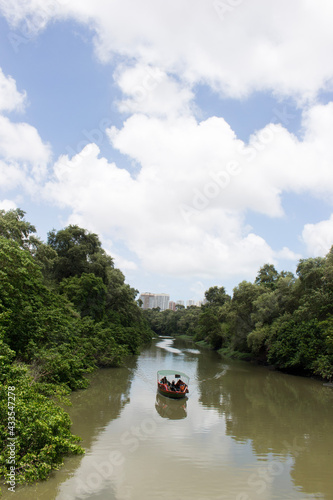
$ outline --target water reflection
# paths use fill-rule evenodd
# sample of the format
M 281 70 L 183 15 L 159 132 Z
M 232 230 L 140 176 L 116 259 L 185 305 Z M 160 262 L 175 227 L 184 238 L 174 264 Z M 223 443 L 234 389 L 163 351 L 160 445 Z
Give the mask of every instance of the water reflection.
M 183 419 L 187 417 L 187 398 L 182 399 L 180 400 L 167 398 L 157 393 L 156 395 L 155 408 L 158 414 L 163 418 L 171 420 L 178 420 Z
M 332 472 L 333 458 L 329 450 L 333 449 L 332 419 L 333 391 L 316 381 L 269 371 L 263 367 L 255 367 L 241 362 L 211 363 L 209 367 L 204 357 L 200 357 L 198 362 L 199 400 L 207 408 L 215 408 L 220 414 L 225 416 L 226 426 L 226 434 L 239 443 L 250 442 L 253 452 L 261 459 L 272 455 L 292 464 L 291 476 L 295 484 L 302 492 L 313 495 L 319 492 L 327 499 L 331 499 L 333 490 L 333 477 Z
M 184 355 L 184 353 L 180 349 L 173 347 L 172 346 L 174 342 L 174 339 L 170 338 L 165 338 L 156 344 L 156 347 L 163 349 L 171 353 L 180 355 Z
M 66 409 L 70 415 L 73 424 L 72 431 L 83 439 L 83 446 L 89 447 L 97 434 L 112 420 L 118 418 L 125 407 L 130 401 L 130 393 L 131 383 L 135 372 L 137 357 L 128 358 L 128 363 L 126 367 L 119 368 L 103 369 L 97 371 L 90 377 L 91 381 L 89 388 L 85 391 L 79 391 L 72 394 L 71 398 L 72 406 Z M 90 431 L 94 428 L 94 434 Z

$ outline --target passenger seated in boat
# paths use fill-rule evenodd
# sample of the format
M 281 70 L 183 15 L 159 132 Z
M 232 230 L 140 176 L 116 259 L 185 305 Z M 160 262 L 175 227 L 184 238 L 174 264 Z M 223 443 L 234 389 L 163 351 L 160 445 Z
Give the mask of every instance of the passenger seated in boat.
M 175 386 L 177 391 L 184 392 L 186 388 L 186 384 L 180 379 L 179 379 L 176 384 Z
M 164 376 L 160 381 L 161 384 L 164 384 L 168 387 L 170 387 L 170 383 L 168 379 Z
M 177 391 L 177 388 L 174 380 L 173 379 L 170 387 L 170 389 L 173 391 Z

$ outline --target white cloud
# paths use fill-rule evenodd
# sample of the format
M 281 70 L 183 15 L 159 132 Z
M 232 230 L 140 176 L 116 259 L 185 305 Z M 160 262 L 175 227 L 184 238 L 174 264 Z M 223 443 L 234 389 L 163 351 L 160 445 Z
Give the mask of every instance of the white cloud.
M 43 143 L 36 128 L 24 122 L 19 123 L 15 123 L 7 117 L 0 114 L 0 190 L 12 190 L 18 187 L 22 188 L 31 194 L 36 192 L 39 187 L 40 183 L 45 177 L 47 173 L 47 165 L 51 158 L 51 149 L 49 145 Z M 26 93 L 17 91 L 15 79 L 9 77 L 5 77 L 0 67 L 0 112 L 11 111 L 23 111 L 26 98 Z
M 303 229 L 302 236 L 304 242 L 307 246 L 308 253 L 312 256 L 316 257 L 319 256 L 325 256 L 329 251 L 333 244 L 333 213 L 330 218 L 315 224 L 306 224 Z
M 22 187 L 31 194 L 35 193 L 47 173 L 47 164 L 51 158 L 51 151 L 49 146 L 43 143 L 36 129 L 27 123 L 13 123 L 6 117 L 0 116 L 0 189 L 13 189 L 17 187 Z
M 141 64 L 137 64 L 133 67 L 119 66 L 115 74 L 115 79 L 122 92 L 127 98 L 122 99 L 118 104 L 119 111 L 130 113 L 144 113 L 150 116 L 167 117 L 190 114 L 190 104 L 194 97 L 193 93 L 189 88 L 184 88 L 172 78 L 158 68 Z
M 25 181 L 26 174 L 22 168 L 18 163 L 8 163 L 0 160 L 0 186 L 1 190 L 10 190 L 22 185 L 22 181 Z
M 45 198 L 73 211 L 68 223 L 75 223 L 101 234 L 109 235 L 113 242 L 122 242 L 139 260 L 144 269 L 176 276 L 195 276 L 199 279 L 230 277 L 234 275 L 250 276 L 265 262 L 277 263 L 279 259 L 297 260 L 301 256 L 286 247 L 272 249 L 256 231 L 245 225 L 246 214 L 249 210 L 278 218 L 284 213 L 281 198 L 283 192 L 309 193 L 316 196 L 329 195 L 333 192 L 333 177 L 330 167 L 333 157 L 333 149 L 330 138 L 333 133 L 333 105 L 312 107 L 304 116 L 304 140 L 299 140 L 280 125 L 270 124 L 255 134 L 247 145 L 240 141 L 224 119 L 215 117 L 199 122 L 191 115 L 168 118 L 135 114 L 126 121 L 121 129 L 111 128 L 107 132 L 114 147 L 135 161 L 139 168 L 134 175 L 99 156 L 99 148 L 93 144 L 88 145 L 78 154 L 71 159 L 65 156 L 60 158 L 54 167 L 54 176 L 47 184 L 44 191 Z
M 7 211 L 16 209 L 17 207 L 16 203 L 11 200 L 5 199 L 4 200 L 0 200 L 0 209 L 3 210 Z
M 19 93 L 17 89 L 15 80 L 11 77 L 6 77 L 0 67 L 0 112 L 7 111 L 14 111 L 12 110 L 22 111 L 26 100 L 26 92 Z
M 286 260 L 290 260 L 295 262 L 299 260 L 302 257 L 301 254 L 298 254 L 292 251 L 287 247 L 283 247 L 280 251 L 276 252 L 276 258 Z
M 51 153 L 50 146 L 43 143 L 36 129 L 32 126 L 26 123 L 13 123 L 6 117 L 0 116 L 0 156 L 7 160 L 12 160 L 25 162 L 29 162 L 35 166 L 36 172 L 50 160 Z
M 42 29 L 51 19 L 70 18 L 89 25 L 95 32 L 96 53 L 102 61 L 108 61 L 116 54 L 179 76 L 185 82 L 191 84 L 204 82 L 227 96 L 242 97 L 256 90 L 270 90 L 279 95 L 292 95 L 301 100 L 314 98 L 320 89 L 332 87 L 333 68 L 330 63 L 333 46 L 333 33 L 331 27 L 333 4 L 328 0 L 319 0 L 314 3 L 297 0 L 291 2 L 287 0 L 254 0 L 227 4 L 232 7 L 225 15 L 221 15 L 221 9 L 217 8 L 218 2 L 202 0 L 184 0 L 180 2 L 165 2 L 161 0 L 143 0 L 139 2 L 124 0 L 120 3 L 106 0 L 74 0 L 70 2 L 62 0 L 46 3 L 42 0 L 17 0 L 10 2 L 0 0 L 0 10 L 18 30 L 24 21 L 32 33 Z

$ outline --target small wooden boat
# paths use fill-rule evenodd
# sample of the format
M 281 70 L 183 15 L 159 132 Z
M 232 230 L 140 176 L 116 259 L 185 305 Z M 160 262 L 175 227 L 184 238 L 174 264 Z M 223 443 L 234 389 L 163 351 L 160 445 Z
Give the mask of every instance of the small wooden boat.
M 189 392 L 188 387 L 189 381 L 189 377 L 185 373 L 177 371 L 171 370 L 159 370 L 157 373 L 157 383 L 158 391 L 161 395 L 166 396 L 170 398 L 177 399 L 184 398 Z

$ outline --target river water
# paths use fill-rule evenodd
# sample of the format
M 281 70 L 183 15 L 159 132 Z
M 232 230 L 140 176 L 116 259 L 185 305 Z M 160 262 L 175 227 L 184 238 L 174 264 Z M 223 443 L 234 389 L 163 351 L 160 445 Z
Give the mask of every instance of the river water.
M 194 348 L 193 344 L 169 338 L 154 340 L 139 356 L 133 357 L 121 368 L 100 370 L 90 376 L 91 384 L 87 390 L 73 393 L 71 397 L 73 405 L 68 409 L 73 423 L 72 431 L 82 437 L 82 444 L 86 451 L 85 455 L 67 458 L 64 466 L 44 483 L 16 489 L 15 500 L 222 500 L 280 500 L 333 499 L 333 389 L 313 380 L 286 375 L 247 363 L 227 360 L 208 350 Z M 169 368 L 185 372 L 190 376 L 189 397 L 185 400 L 171 400 L 156 393 L 156 370 Z M 3 499 L 13 498 L 13 494 L 4 491 Z

